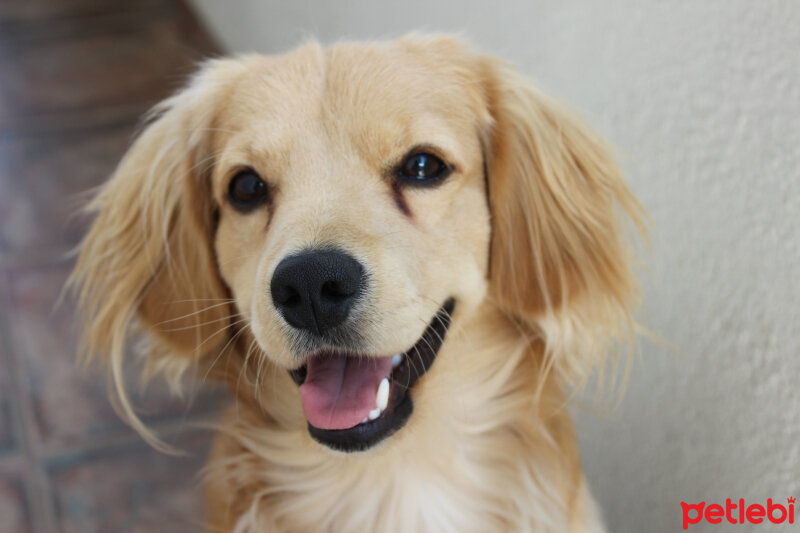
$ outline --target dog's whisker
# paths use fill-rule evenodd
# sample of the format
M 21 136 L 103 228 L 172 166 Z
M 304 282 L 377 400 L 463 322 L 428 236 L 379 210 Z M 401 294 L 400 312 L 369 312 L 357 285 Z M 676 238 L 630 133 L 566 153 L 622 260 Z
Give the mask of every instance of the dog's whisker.
M 256 339 L 254 337 L 248 346 L 246 353 L 239 370 L 237 377 L 234 395 L 237 420 L 240 416 L 240 409 L 239 404 L 240 392 L 239 392 L 243 375 L 246 379 L 249 371 L 250 359 L 253 352 L 253 347 L 256 343 Z
M 208 335 L 200 344 L 195 347 L 195 353 L 199 352 L 200 348 L 204 345 L 211 339 L 222 333 L 228 329 L 234 327 L 239 324 L 247 321 L 247 318 L 243 318 L 239 320 L 225 326 Z
M 257 400 L 260 399 L 263 386 L 262 381 L 262 374 L 268 363 L 263 358 L 259 358 L 256 362 L 257 367 L 255 379 L 255 396 Z
M 210 373 L 216 365 L 219 360 L 225 353 L 229 346 L 232 346 L 238 336 L 241 335 L 245 328 L 240 328 L 226 343 L 219 351 L 216 357 L 208 367 L 205 374 L 201 380 L 204 383 Z
M 234 303 L 234 300 L 222 300 L 215 304 L 207 306 L 192 312 L 176 317 L 165 320 L 153 325 L 155 327 L 172 322 L 178 321 L 197 315 L 215 308 Z M 191 302 L 194 300 L 183 300 L 183 302 Z
M 215 127 L 194 127 L 192 128 L 182 128 L 181 131 L 188 133 L 192 133 L 201 131 L 214 132 L 218 132 L 236 134 L 240 133 L 240 131 L 233 130 Z
M 259 348 L 257 341 L 254 337 L 249 344 L 243 367 L 248 371 L 244 375 L 248 382 L 249 385 L 254 385 L 255 382 L 249 381 L 249 373 L 252 368 L 253 363 L 251 358 L 255 356 L 257 357 Z
M 422 364 L 422 357 L 420 353 L 417 345 L 414 345 L 413 349 L 413 355 L 410 353 L 408 353 L 408 361 L 409 365 L 418 376 L 422 376 L 422 373 L 416 365 L 414 361 L 414 355 L 419 359 L 420 364 Z M 404 386 L 407 390 L 410 387 L 413 375 L 409 371 L 407 378 L 407 380 Z
M 235 302 L 235 299 L 229 298 L 185 298 L 183 299 L 175 299 L 168 301 L 171 303 L 201 302 L 221 302 L 225 301 L 230 302 Z
M 438 314 L 433 319 L 440 325 L 443 330 L 448 328 L 451 317 L 448 315 L 445 319 L 445 317 Z M 444 343 L 444 339 L 440 333 L 437 329 L 433 329 L 432 332 L 436 337 L 440 344 L 440 345 Z
M 222 317 L 198 323 L 190 324 L 192 325 L 173 328 L 163 329 L 159 328 L 158 330 L 164 332 L 173 332 L 189 330 L 226 320 L 233 318 L 243 316 L 237 312 L 232 314 Z

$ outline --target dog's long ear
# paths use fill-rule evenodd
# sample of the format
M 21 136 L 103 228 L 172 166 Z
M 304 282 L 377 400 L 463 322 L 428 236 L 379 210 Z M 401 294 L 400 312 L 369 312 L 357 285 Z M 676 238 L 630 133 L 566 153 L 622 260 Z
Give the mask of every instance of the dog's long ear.
M 632 338 L 632 307 L 637 301 L 637 286 L 631 273 L 631 258 L 623 233 L 627 222 L 633 221 L 642 233 L 644 212 L 626 184 L 605 143 L 560 106 L 535 88 L 522 76 L 499 62 L 486 61 L 486 92 L 492 123 L 485 132 L 488 184 L 493 228 L 490 273 L 490 293 L 500 306 L 545 342 L 545 370 L 553 370 L 570 384 L 582 384 L 595 366 L 603 361 L 612 341 Z
M 214 113 L 222 93 L 234 77 L 238 63 L 232 60 L 209 62 L 185 89 L 155 107 L 150 121 L 124 157 L 113 175 L 88 206 L 97 217 L 80 247 L 80 252 L 70 283 L 77 291 L 85 325 L 83 340 L 85 354 L 107 357 L 116 395 L 116 405 L 128 421 L 146 437 L 152 437 L 136 416 L 126 396 L 121 362 L 131 330 L 146 331 L 147 370 L 159 369 L 178 374 L 205 356 L 220 349 L 232 310 L 227 292 L 219 276 L 212 248 L 215 219 L 215 207 L 211 196 L 209 175 L 214 163 Z

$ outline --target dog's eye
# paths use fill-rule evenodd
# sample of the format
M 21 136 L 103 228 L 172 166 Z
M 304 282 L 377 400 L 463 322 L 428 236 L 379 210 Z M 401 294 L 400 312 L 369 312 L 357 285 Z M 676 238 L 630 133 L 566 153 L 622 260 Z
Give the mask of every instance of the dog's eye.
M 407 156 L 400 166 L 398 172 L 398 178 L 404 182 L 413 185 L 425 186 L 434 185 L 440 182 L 449 175 L 451 168 L 438 157 L 432 154 L 425 152 L 416 152 Z
M 234 176 L 229 185 L 228 195 L 232 205 L 239 211 L 246 212 L 262 204 L 267 200 L 268 194 L 268 188 L 265 182 L 261 179 L 257 173 L 252 170 L 244 170 Z

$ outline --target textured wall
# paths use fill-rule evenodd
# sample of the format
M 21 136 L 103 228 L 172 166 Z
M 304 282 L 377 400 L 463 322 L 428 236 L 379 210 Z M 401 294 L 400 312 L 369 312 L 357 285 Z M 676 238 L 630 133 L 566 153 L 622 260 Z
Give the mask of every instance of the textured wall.
M 460 31 L 483 49 L 511 59 L 548 90 L 576 109 L 620 149 L 629 179 L 652 216 L 655 227 L 641 321 L 678 348 L 676 353 L 645 341 L 622 405 L 608 417 L 581 411 L 579 427 L 586 469 L 613 532 L 680 531 L 680 501 L 723 501 L 727 497 L 754 499 L 800 497 L 800 281 L 800 2 L 760 0 L 507 2 L 497 5 L 482 1 L 454 2 L 413 0 L 382 6 L 372 1 L 303 2 L 194 0 L 231 50 L 282 51 L 313 35 L 325 43 L 345 37 L 382 37 L 413 30 Z M 693 531 L 770 531 L 772 526 L 706 526 L 692 527 Z

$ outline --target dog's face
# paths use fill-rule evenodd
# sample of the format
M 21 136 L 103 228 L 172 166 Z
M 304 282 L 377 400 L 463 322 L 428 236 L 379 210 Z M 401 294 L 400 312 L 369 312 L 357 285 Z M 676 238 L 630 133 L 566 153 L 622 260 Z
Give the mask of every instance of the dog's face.
M 213 172 L 214 196 L 221 216 L 214 241 L 222 276 L 269 358 L 291 369 L 304 362 L 309 352 L 328 347 L 374 355 L 393 355 L 411 347 L 449 297 L 473 306 L 482 298 L 488 257 L 489 219 L 476 101 L 456 79 L 408 51 L 397 58 L 360 49 L 329 52 L 307 48 L 276 60 L 267 59 L 246 74 L 229 95 L 229 112 L 219 118 L 218 127 L 232 133 L 219 140 L 220 154 Z M 276 280 L 291 260 L 287 281 Z M 282 301 L 293 296 L 301 299 L 295 304 Z
M 306 416 L 318 439 L 373 441 L 403 423 L 410 410 L 397 407 L 407 399 L 403 389 L 431 364 L 451 311 L 475 308 L 485 293 L 490 229 L 480 132 L 480 101 L 459 78 L 414 51 L 388 48 L 381 53 L 359 47 L 323 51 L 313 46 L 279 58 L 254 61 L 227 96 L 226 112 L 217 118 L 216 161 L 211 178 L 219 219 L 214 242 L 220 273 L 265 356 L 284 368 L 296 370 Z M 375 401 L 383 379 L 387 399 Z
M 434 363 L 452 321 L 464 320 L 485 305 L 499 306 L 528 334 L 544 335 L 553 350 L 568 354 L 582 328 L 591 336 L 626 314 L 633 287 L 618 236 L 615 205 L 635 216 L 638 208 L 597 139 L 507 69 L 449 39 L 408 38 L 390 43 L 338 45 L 326 51 L 313 44 L 279 57 L 251 56 L 209 64 L 188 89 L 167 101 L 94 204 L 100 215 L 85 243 L 76 273 L 92 320 L 89 349 L 117 346 L 134 311 L 155 338 L 162 367 L 215 358 L 243 332 L 251 335 L 261 358 L 288 371 L 295 379 L 312 436 L 324 444 L 342 450 L 366 449 L 400 429 L 412 414 L 413 386 Z M 588 372 L 595 348 L 563 356 L 556 368 L 570 378 Z

